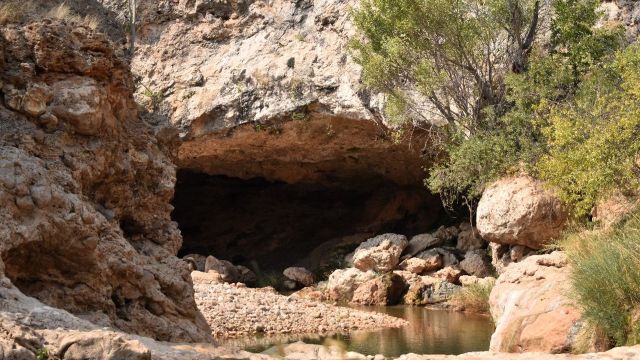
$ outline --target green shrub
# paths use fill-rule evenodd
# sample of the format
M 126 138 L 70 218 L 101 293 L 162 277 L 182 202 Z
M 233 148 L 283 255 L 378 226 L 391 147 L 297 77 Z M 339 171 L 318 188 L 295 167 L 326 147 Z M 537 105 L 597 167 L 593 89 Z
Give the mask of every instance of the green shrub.
M 49 359 L 49 352 L 47 348 L 45 347 L 41 348 L 36 351 L 36 359 L 39 360 L 45 360 Z
M 466 311 L 471 311 L 479 313 L 488 314 L 490 310 L 489 300 L 491 292 L 494 286 L 493 282 L 487 285 L 475 284 L 464 287 L 453 295 L 451 302 L 456 305 L 461 306 Z
M 631 191 L 638 188 L 640 169 L 638 162 L 640 148 L 640 74 L 640 46 L 634 45 L 616 55 L 615 60 L 586 74 L 572 101 L 552 107 L 544 132 L 547 136 L 548 152 L 539 162 L 538 167 L 540 177 L 556 188 L 562 200 L 571 205 L 577 215 L 587 215 L 597 201 L 616 190 Z
M 585 318 L 590 325 L 599 330 L 609 339 L 610 345 L 622 346 L 640 343 L 640 213 L 636 212 L 631 218 L 619 225 L 614 230 L 607 232 L 584 232 L 571 235 L 561 243 L 567 252 L 572 266 L 571 283 L 577 303 L 582 308 Z

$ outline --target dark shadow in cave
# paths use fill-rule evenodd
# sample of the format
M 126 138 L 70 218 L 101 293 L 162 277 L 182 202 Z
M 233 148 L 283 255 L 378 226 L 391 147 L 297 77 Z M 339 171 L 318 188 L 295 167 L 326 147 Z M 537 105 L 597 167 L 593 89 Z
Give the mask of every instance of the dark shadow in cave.
M 375 234 L 394 232 L 409 236 L 430 230 L 444 215 L 439 198 L 431 194 L 422 186 L 402 186 L 391 182 L 382 177 L 374 178 L 347 179 L 332 181 L 330 185 L 319 183 L 303 183 L 293 184 L 269 181 L 263 178 L 243 179 L 209 175 L 187 170 L 178 170 L 176 188 L 173 203 L 174 209 L 172 216 L 179 224 L 184 240 L 179 256 L 195 253 L 214 256 L 239 264 L 250 266 L 254 260 L 262 270 L 281 270 L 289 266 L 314 264 L 308 257 L 313 250 L 330 241 L 358 234 L 362 240 Z

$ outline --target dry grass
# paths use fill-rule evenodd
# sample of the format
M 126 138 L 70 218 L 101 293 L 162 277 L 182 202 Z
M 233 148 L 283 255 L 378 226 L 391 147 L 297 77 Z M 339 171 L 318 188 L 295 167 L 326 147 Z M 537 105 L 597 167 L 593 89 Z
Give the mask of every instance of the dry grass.
M 53 19 L 57 19 L 83 25 L 94 31 L 100 26 L 100 20 L 95 16 L 91 15 L 87 15 L 83 17 L 74 13 L 68 5 L 64 2 L 50 9 L 45 16 L 45 17 Z
M 57 6 L 55 6 L 48 11 L 46 15 L 47 19 L 48 18 L 63 20 L 71 20 L 73 15 L 72 16 L 72 12 L 70 8 L 67 4 L 63 2 Z
M 584 231 L 567 236 L 560 244 L 566 251 L 572 266 L 571 281 L 575 299 L 583 311 L 585 320 L 605 334 L 612 346 L 633 345 L 640 343 L 640 214 L 637 210 L 608 231 Z
M 23 4 L 17 1 L 8 1 L 0 5 L 0 25 L 5 25 L 11 23 L 18 23 L 24 20 L 31 10 L 33 4 L 27 3 L 28 4 Z
M 272 81 L 271 81 L 270 77 L 261 70 L 257 70 L 253 72 L 253 77 L 257 83 L 258 84 L 263 87 L 266 87 L 270 85 Z
M 494 285 L 493 282 L 488 285 L 473 284 L 473 285 L 463 287 L 461 290 L 454 294 L 451 301 L 452 303 L 461 307 L 466 311 L 484 314 L 489 314 L 490 309 L 489 302 L 490 293 Z

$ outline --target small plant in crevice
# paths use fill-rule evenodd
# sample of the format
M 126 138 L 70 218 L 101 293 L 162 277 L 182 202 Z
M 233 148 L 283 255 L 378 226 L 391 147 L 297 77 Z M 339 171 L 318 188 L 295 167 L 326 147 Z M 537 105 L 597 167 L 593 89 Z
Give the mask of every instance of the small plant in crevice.
M 293 69 L 295 66 L 295 59 L 296 58 L 292 57 L 288 59 L 286 64 L 288 68 Z
M 309 117 L 307 113 L 305 112 L 293 112 L 291 115 L 291 119 L 297 121 L 308 121 L 309 119 Z
M 327 124 L 325 128 L 325 132 L 327 136 L 327 137 L 331 138 L 331 137 L 335 136 L 336 132 L 332 124 Z
M 154 91 L 150 89 L 150 88 L 143 84 L 141 84 L 144 89 L 143 95 L 149 99 L 151 106 L 154 110 L 156 110 L 162 101 L 167 95 L 163 91 L 159 90 L 160 91 Z
M 46 347 L 42 347 L 36 351 L 36 359 L 39 360 L 45 360 L 49 359 L 49 352 L 47 348 Z
M 302 99 L 304 96 L 304 85 L 301 79 L 297 77 L 293 77 L 290 82 L 289 85 L 289 97 L 294 101 Z
M 299 33 L 295 35 L 295 38 L 297 41 L 304 42 L 306 41 L 306 38 L 304 34 L 300 33 Z
M 268 126 L 267 130 L 268 134 L 273 135 L 279 135 L 281 134 L 283 130 L 281 126 L 277 125 L 270 125 L 272 126 Z
M 262 71 L 261 70 L 257 70 L 253 73 L 252 77 L 258 85 L 264 88 L 265 88 L 270 85 L 272 81 L 271 80 L 269 76 Z

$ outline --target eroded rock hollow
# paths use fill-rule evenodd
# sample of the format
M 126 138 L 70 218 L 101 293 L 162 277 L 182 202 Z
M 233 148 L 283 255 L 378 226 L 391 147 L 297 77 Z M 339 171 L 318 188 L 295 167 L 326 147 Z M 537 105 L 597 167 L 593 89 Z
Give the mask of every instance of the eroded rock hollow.
M 419 181 L 422 177 L 421 160 L 418 151 L 407 151 L 406 146 L 394 145 L 374 122 L 330 117 L 308 110 L 301 120 L 276 121 L 257 126 L 242 126 L 230 132 L 214 134 L 185 142 L 180 149 L 173 217 L 179 224 L 184 240 L 181 255 L 193 253 L 216 256 L 237 263 L 269 270 L 281 270 L 294 264 L 315 268 L 330 260 L 333 249 L 355 245 L 380 232 L 397 232 L 411 235 L 429 230 L 443 216 L 439 198 L 430 194 Z

